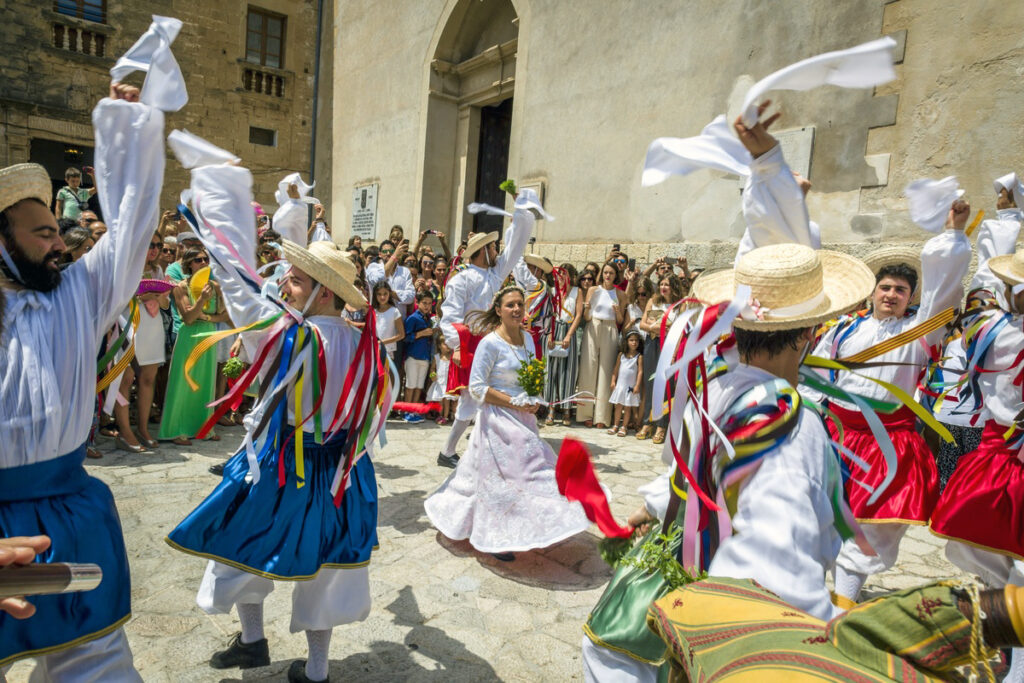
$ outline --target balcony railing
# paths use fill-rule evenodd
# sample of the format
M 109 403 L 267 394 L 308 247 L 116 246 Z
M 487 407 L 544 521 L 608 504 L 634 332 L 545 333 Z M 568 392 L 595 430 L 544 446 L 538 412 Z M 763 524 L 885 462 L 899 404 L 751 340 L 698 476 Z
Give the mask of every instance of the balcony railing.
M 52 23 L 53 39 L 53 46 L 56 48 L 87 55 L 106 57 L 106 50 L 107 36 L 103 33 L 80 28 L 55 21 Z
M 280 75 L 249 66 L 245 66 L 242 75 L 243 86 L 246 91 L 282 98 L 285 94 L 285 77 Z

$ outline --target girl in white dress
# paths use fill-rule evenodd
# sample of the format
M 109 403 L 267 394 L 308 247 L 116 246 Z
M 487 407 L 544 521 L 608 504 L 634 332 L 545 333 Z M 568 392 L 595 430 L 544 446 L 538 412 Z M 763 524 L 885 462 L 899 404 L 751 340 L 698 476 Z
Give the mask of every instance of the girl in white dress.
M 635 409 L 639 409 L 643 380 L 643 357 L 641 353 L 641 334 L 636 328 L 632 328 L 625 334 L 612 376 L 610 402 L 615 407 L 612 425 L 608 430 L 608 434 L 616 434 L 621 437 L 625 437 Z M 617 433 L 615 425 L 619 425 Z
M 580 503 L 567 501 L 559 492 L 555 477 L 556 454 L 539 435 L 535 416 L 540 398 L 528 396 L 517 380 L 521 364 L 536 357 L 532 339 L 520 326 L 526 300 L 522 290 L 511 285 L 498 291 L 489 310 L 466 319 L 471 329 L 494 329 L 481 340 L 475 352 L 468 390 L 481 405 L 466 453 L 459 461 L 455 472 L 424 503 L 430 522 L 444 535 L 455 540 L 468 539 L 474 548 L 506 561 L 514 560 L 513 552 L 546 547 L 584 531 L 590 525 Z
M 437 351 L 434 355 L 434 380 L 427 392 L 427 402 L 438 402 L 441 406 L 441 411 L 435 422 L 440 425 L 450 424 L 451 417 L 454 412 L 455 402 L 447 392 L 447 378 L 452 350 L 445 342 L 439 326 L 435 326 L 434 343 Z

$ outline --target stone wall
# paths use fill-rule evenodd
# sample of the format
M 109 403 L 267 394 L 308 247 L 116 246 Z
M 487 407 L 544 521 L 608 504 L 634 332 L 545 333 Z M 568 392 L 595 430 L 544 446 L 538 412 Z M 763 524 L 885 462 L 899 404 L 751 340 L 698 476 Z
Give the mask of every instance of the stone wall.
M 274 209 L 273 193 L 280 178 L 293 170 L 309 176 L 317 0 L 259 0 L 253 3 L 234 1 L 205 3 L 181 0 L 110 2 L 106 24 L 73 19 L 51 11 L 52 1 L 8 0 L 0 6 L 0 35 L 6 48 L 0 55 L 0 165 L 29 161 L 31 139 L 40 138 L 93 146 L 90 113 L 96 101 L 107 93 L 110 66 L 147 28 L 154 13 L 177 17 L 185 24 L 172 48 L 185 76 L 190 100 L 182 111 L 167 116 L 167 131 L 182 127 L 236 153 L 254 173 L 256 199 Z M 262 73 L 282 80 L 282 96 L 247 91 L 243 82 L 245 47 L 245 22 L 249 5 L 287 16 L 283 69 L 257 68 Z M 54 47 L 55 26 L 101 34 L 105 40 L 102 57 Z M 162 206 L 174 207 L 179 191 L 188 184 L 187 174 L 169 153 Z M 249 142 L 249 126 L 276 130 L 276 146 L 255 145 Z M 329 106 L 320 112 L 321 120 L 330 120 L 330 83 L 320 93 Z M 63 176 L 63 168 L 50 169 L 57 179 Z M 332 35 L 328 29 L 324 42 L 329 50 Z M 141 74 L 135 74 L 134 83 L 141 84 Z

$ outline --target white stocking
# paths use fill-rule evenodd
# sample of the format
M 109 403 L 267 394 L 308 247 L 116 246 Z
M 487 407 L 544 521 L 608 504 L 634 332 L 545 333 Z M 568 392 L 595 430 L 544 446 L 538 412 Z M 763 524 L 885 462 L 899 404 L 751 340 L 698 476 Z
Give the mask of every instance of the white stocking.
M 305 668 L 305 673 L 308 678 L 314 681 L 323 681 L 328 678 L 329 666 L 329 645 L 333 629 L 305 631 L 308 647 L 308 656 Z

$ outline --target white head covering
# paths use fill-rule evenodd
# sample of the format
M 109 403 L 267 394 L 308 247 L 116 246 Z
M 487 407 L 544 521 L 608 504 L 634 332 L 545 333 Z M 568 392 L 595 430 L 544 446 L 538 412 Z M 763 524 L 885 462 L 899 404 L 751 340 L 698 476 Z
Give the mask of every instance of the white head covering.
M 940 180 L 922 179 L 914 181 L 907 186 L 904 191 L 908 201 L 908 207 L 911 219 L 922 228 L 931 233 L 939 233 L 944 229 L 947 216 L 952 203 L 965 193 L 959 187 L 958 182 L 955 176 L 950 176 Z
M 1011 172 L 994 180 L 994 190 L 997 194 L 1003 189 L 1010 191 L 1016 204 L 1020 207 L 1022 202 L 1024 202 L 1024 186 L 1018 178 L 1015 172 Z

